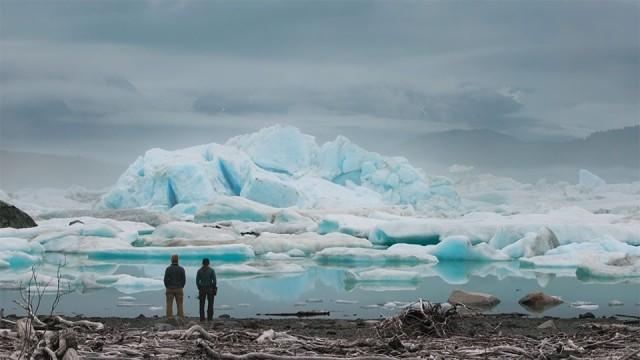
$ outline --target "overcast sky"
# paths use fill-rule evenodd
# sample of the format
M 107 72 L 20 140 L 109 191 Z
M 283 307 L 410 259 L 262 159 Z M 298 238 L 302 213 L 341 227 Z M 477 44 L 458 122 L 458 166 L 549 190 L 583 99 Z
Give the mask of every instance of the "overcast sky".
M 561 139 L 584 136 L 594 131 L 636 125 L 640 117 L 640 1 L 225 1 L 0 1 L 0 148 L 87 156 L 127 163 L 149 147 L 175 148 L 216 141 L 276 123 L 295 125 L 324 141 L 343 133 L 366 147 L 382 151 L 422 133 L 452 129 L 489 129 L 526 139 Z

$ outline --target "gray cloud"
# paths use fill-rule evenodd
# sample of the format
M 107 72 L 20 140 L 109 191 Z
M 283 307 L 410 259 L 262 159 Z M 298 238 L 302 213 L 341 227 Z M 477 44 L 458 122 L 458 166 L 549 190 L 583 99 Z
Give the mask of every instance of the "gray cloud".
M 461 128 L 491 129 L 528 139 L 583 136 L 593 131 L 638 124 L 640 88 L 639 4 L 634 1 L 529 2 L 371 1 L 262 2 L 130 1 L 0 1 L 0 107 L 2 147 L 131 158 L 149 146 L 177 147 L 212 141 L 274 123 L 292 124 L 326 139 L 343 132 L 365 145 L 379 150 L 388 143 L 399 142 L 418 133 Z

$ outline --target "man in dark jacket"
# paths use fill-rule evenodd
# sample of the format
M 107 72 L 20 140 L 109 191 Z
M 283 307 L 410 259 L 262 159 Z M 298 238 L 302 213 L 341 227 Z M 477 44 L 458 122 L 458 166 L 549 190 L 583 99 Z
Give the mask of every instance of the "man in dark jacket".
M 207 320 L 211 321 L 213 317 L 213 308 L 214 298 L 217 294 L 217 281 L 215 271 L 209 266 L 210 262 L 206 257 L 202 262 L 202 267 L 197 271 L 196 282 L 199 292 L 199 303 L 200 321 L 204 321 L 204 311 L 205 299 L 207 302 Z
M 168 320 L 173 320 L 173 300 L 175 297 L 177 308 L 177 315 L 180 321 L 184 320 L 183 299 L 184 294 L 183 291 L 186 281 L 185 272 L 184 268 L 178 265 L 178 255 L 175 254 L 171 256 L 171 265 L 165 269 L 164 282 L 166 289 L 166 316 Z

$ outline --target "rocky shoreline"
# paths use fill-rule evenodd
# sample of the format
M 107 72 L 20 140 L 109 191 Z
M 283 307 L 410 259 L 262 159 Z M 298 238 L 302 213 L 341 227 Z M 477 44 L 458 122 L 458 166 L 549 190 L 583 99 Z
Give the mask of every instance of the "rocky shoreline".
M 586 318 L 531 318 L 521 314 L 479 315 L 455 315 L 448 325 L 448 331 L 440 336 L 427 333 L 389 332 L 383 326 L 401 319 L 396 317 L 383 320 L 354 320 L 307 318 L 249 318 L 245 319 L 217 318 L 211 323 L 201 323 L 192 317 L 179 324 L 169 324 L 166 319 L 145 317 L 129 318 L 108 317 L 100 318 L 68 318 L 74 325 L 64 326 L 58 321 L 54 327 L 72 329 L 77 342 L 77 353 L 81 359 L 114 359 L 119 358 L 142 359 L 152 358 L 213 359 L 284 359 L 385 358 L 482 359 L 486 358 L 607 359 L 614 358 L 637 359 L 640 352 L 640 320 L 632 317 Z M 18 335 L 10 324 L 19 320 L 16 316 L 8 316 L 3 319 L 0 334 L 0 358 L 10 358 L 19 348 Z M 104 324 L 101 329 L 85 325 L 96 323 Z M 53 324 L 45 319 L 44 323 Z

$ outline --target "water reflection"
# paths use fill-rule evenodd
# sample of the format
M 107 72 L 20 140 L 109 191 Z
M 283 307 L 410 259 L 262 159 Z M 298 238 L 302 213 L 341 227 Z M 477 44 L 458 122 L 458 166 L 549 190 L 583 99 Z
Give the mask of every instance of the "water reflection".
M 398 309 L 384 305 L 414 301 L 419 298 L 441 302 L 446 300 L 451 292 L 456 289 L 488 293 L 498 297 L 502 302 L 491 312 L 521 312 L 523 308 L 517 302 L 523 294 L 543 290 L 549 294 L 563 297 L 566 302 L 586 300 L 602 305 L 598 311 L 604 315 L 614 310 L 605 305 L 613 299 L 622 300 L 625 305 L 615 311 L 637 312 L 640 295 L 636 280 L 595 281 L 578 279 L 572 269 L 520 269 L 518 262 L 443 262 L 433 265 L 400 264 L 383 268 L 415 273 L 411 279 L 377 279 L 373 281 L 359 281 L 347 276 L 348 272 L 359 273 L 380 267 L 353 264 L 347 267 L 339 265 L 321 265 L 310 259 L 292 261 L 271 261 L 259 260 L 228 266 L 244 266 L 249 271 L 221 271 L 229 264 L 217 263 L 220 293 L 216 301 L 218 312 L 243 317 L 262 313 L 291 311 L 297 305 L 308 309 L 331 311 L 333 317 L 377 317 Z M 66 297 L 60 311 L 99 315 L 135 316 L 141 313 L 152 315 L 160 313 L 163 305 L 163 289 L 162 280 L 167 263 L 160 261 L 129 261 L 122 263 L 90 260 L 81 255 L 66 255 L 48 254 L 39 269 L 43 281 L 51 281 L 59 263 L 67 261 L 63 270 L 64 281 L 73 287 L 74 292 Z M 28 278 L 30 268 L 4 270 L 0 272 L 0 306 L 10 311 L 12 302 L 18 295 L 15 289 Z M 185 306 L 195 314 L 197 310 L 194 278 L 200 262 L 194 260 L 182 262 L 188 275 Z M 527 312 L 558 316 L 574 316 L 582 310 L 564 304 L 553 307 L 523 307 Z M 125 294 L 134 295 L 137 300 L 128 303 L 117 300 Z M 318 298 L 321 302 L 307 302 Z

